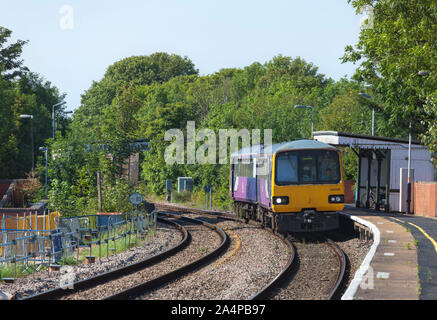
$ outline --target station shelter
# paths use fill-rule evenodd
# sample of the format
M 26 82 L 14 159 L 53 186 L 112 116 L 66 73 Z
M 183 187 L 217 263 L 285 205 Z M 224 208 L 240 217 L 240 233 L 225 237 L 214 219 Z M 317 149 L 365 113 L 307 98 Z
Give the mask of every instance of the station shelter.
M 357 156 L 358 162 L 357 187 L 355 191 L 355 207 L 372 208 L 372 201 L 375 209 L 389 211 L 406 212 L 406 188 L 408 180 L 408 152 L 409 144 L 408 140 L 355 134 L 332 131 L 318 131 L 313 134 L 315 140 L 339 147 L 349 147 Z M 411 171 L 410 175 L 412 184 L 415 181 L 435 181 L 437 174 L 436 168 L 432 161 L 432 157 L 429 149 L 418 141 L 412 140 L 411 145 Z M 410 213 L 414 207 L 413 198 L 410 207 Z

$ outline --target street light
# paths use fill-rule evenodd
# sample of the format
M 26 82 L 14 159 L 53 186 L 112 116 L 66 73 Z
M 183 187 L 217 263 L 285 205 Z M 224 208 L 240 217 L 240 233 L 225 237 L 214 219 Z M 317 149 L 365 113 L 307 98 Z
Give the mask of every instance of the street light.
M 55 131 L 57 130 L 59 122 L 59 117 L 57 120 L 56 118 L 55 125 Z M 63 114 L 71 114 L 74 112 L 72 111 L 62 111 Z
M 374 136 L 374 113 L 375 115 L 374 109 L 374 105 L 372 102 L 372 136 Z M 372 101 L 374 100 L 373 97 L 365 93 L 360 92 L 359 95 L 372 100 Z
M 408 179 L 406 193 L 406 214 L 410 214 L 411 193 L 411 154 L 412 126 L 412 118 L 410 113 L 409 130 L 409 136 L 408 157 L 408 170 L 407 168 L 408 174 Z M 427 76 L 431 73 L 430 72 L 422 70 L 421 70 L 417 72 L 417 75 L 421 77 Z
M 55 137 L 55 107 L 56 107 L 66 104 L 66 103 L 67 102 L 63 101 L 61 102 L 60 102 L 52 106 L 52 136 L 54 140 Z
M 31 120 L 31 141 L 32 159 L 32 172 L 34 169 L 34 145 L 33 128 L 33 115 L 25 114 L 21 114 L 20 117 L 21 119 L 30 118 Z
M 312 121 L 311 134 L 311 138 L 313 138 L 314 126 L 314 108 L 312 106 L 300 105 L 296 105 L 294 106 L 295 110 L 297 108 L 301 108 L 305 109 L 303 108 L 311 109 L 312 113 Z
M 45 151 L 45 199 L 47 199 L 47 188 L 48 170 L 48 148 L 44 147 L 40 147 L 39 150 L 41 151 Z

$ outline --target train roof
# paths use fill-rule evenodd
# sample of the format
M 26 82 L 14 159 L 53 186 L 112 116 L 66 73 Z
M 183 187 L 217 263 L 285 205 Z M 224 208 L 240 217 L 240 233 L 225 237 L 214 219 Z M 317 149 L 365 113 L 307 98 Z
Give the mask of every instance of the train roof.
M 328 144 L 314 140 L 307 140 L 304 139 L 292 141 L 273 144 L 271 146 L 271 150 L 268 148 L 264 149 L 264 145 L 260 145 L 250 146 L 233 153 L 231 157 L 247 156 L 252 155 L 263 154 L 275 154 L 279 152 L 290 150 L 318 149 L 329 149 L 337 151 L 338 149 Z

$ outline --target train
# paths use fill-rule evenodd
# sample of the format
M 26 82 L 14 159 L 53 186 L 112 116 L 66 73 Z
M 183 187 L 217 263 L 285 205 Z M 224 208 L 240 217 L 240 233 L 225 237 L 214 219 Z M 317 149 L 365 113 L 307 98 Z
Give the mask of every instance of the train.
M 341 152 L 335 147 L 318 141 L 302 139 L 298 140 L 274 144 L 268 146 L 260 145 L 247 147 L 231 154 L 229 186 L 235 214 L 240 218 L 257 221 L 279 233 L 308 232 L 323 232 L 337 229 L 339 225 L 339 216 L 338 212 L 344 209 L 344 184 Z

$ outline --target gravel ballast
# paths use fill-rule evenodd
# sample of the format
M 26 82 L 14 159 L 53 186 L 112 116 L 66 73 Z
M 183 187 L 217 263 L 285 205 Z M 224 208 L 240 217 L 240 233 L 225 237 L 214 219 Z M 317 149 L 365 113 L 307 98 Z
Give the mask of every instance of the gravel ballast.
M 11 294 L 18 297 L 24 297 L 32 295 L 67 284 L 72 280 L 75 282 L 121 267 L 137 262 L 158 254 L 172 247 L 181 241 L 182 237 L 181 233 L 173 227 L 158 222 L 155 232 L 148 236 L 145 242 L 142 246 L 136 247 L 116 255 L 111 255 L 107 259 L 105 255 L 100 261 L 96 256 L 96 263 L 88 265 L 82 264 L 62 267 L 60 271 L 56 271 L 51 273 L 44 271 L 32 274 L 22 278 L 17 278 L 14 283 L 9 284 L 0 281 L 0 290 Z
M 288 261 L 290 254 L 289 249 L 281 239 L 266 230 L 252 225 L 229 221 L 216 220 L 212 218 L 203 216 L 208 222 L 213 223 L 227 232 L 231 240 L 231 244 L 229 250 L 215 262 L 200 270 L 173 282 L 157 290 L 142 296 L 141 299 L 152 299 L 166 300 L 173 299 L 196 300 L 225 300 L 248 299 L 280 273 Z M 201 219 L 202 216 L 195 216 Z
M 220 219 L 215 216 L 198 214 L 185 214 L 190 217 L 207 221 L 225 230 L 231 241 L 228 250 L 213 262 L 158 289 L 145 294 L 138 299 L 159 300 L 244 300 L 251 297 L 280 273 L 290 258 L 290 249 L 280 238 L 263 228 L 250 224 Z M 321 300 L 326 298 L 335 280 L 334 276 L 338 267 L 338 262 L 333 250 L 323 243 L 301 242 L 294 241 L 298 257 L 298 270 L 283 288 L 275 293 L 271 298 L 279 300 Z M 147 269 L 72 295 L 65 297 L 67 299 L 100 299 L 183 266 L 214 250 L 220 243 L 220 237 L 213 231 L 203 226 L 184 223 L 178 218 L 177 223 L 183 224 L 192 235 L 192 243 L 184 250 Z M 80 265 L 68 267 L 69 272 L 74 275 L 74 282 L 145 259 L 169 249 L 181 241 L 182 237 L 178 230 L 158 222 L 156 233 L 148 238 L 147 243 L 139 247 L 101 260 L 92 265 Z M 62 271 L 49 274 L 45 271 L 19 279 L 13 284 L 0 283 L 0 290 L 23 297 L 60 286 L 62 278 L 66 275 Z M 344 291 L 349 284 L 371 246 L 372 241 L 366 241 L 339 234 L 329 235 L 344 251 L 348 261 Z

